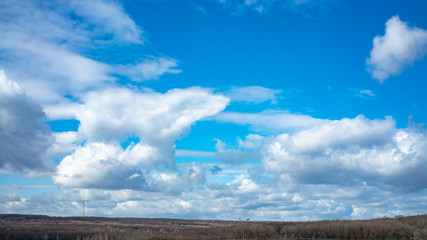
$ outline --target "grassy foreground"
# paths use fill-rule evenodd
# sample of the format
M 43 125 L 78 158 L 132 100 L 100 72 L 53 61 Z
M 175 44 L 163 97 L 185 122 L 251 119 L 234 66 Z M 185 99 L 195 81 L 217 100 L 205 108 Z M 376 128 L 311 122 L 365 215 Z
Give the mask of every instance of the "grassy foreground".
M 389 218 L 355 221 L 333 220 L 309 222 L 250 222 L 246 223 L 235 221 L 193 220 L 150 218 L 120 218 L 86 217 L 84 225 L 84 240 L 103 240 L 118 239 L 122 240 L 145 239 L 241 239 L 291 239 L 292 235 L 294 239 L 348 239 L 412 239 L 416 240 L 427 239 L 427 215 Z M 37 215 L 0 214 L 0 240 L 6 239 L 10 240 L 21 239 L 55 239 L 68 240 L 82 240 L 83 226 L 82 217 L 56 217 Z

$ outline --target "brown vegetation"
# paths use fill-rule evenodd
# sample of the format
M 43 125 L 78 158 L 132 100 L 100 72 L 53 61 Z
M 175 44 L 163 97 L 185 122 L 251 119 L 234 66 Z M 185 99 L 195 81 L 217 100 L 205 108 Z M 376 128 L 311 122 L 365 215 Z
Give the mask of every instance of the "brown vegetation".
M 352 221 L 336 220 L 309 222 L 252 222 L 197 220 L 167 219 L 133 218 L 113 218 L 91 217 L 85 218 L 85 240 L 107 240 L 118 239 L 122 240 L 145 239 L 242 239 L 244 233 L 246 239 L 284 239 L 285 235 L 289 240 L 293 235 L 295 239 L 395 239 L 412 239 L 416 240 L 427 239 L 427 214 L 417 216 L 389 218 L 359 221 Z M 2 214 L 0 218 L 0 240 L 33 239 L 57 239 L 57 233 L 60 240 L 82 240 L 82 217 L 54 217 L 35 215 Z

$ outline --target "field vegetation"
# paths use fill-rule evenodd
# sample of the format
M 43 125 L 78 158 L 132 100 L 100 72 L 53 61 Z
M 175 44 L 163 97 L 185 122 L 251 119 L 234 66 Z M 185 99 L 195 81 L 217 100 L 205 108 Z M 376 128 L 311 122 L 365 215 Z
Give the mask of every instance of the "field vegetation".
M 204 220 L 193 220 L 154 218 L 118 218 L 86 217 L 84 223 L 84 240 L 108 240 L 161 239 L 258 239 L 300 239 L 391 239 L 399 240 L 404 239 L 412 239 L 416 240 L 427 239 L 427 215 L 419 215 L 417 216 L 401 217 L 354 221 L 336 220 L 331 220 L 308 222 L 251 222 Z M 83 222 L 81 217 L 58 217 L 34 215 L 0 214 L 0 240 L 35 239 L 44 239 L 83 240 Z

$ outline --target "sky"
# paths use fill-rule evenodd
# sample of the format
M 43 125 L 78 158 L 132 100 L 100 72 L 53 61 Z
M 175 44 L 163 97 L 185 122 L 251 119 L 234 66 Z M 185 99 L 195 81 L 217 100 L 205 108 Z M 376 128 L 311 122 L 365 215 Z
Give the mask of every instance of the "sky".
M 427 96 L 425 92 L 427 85 L 427 2 L 420 0 L 399 1 L 395 0 L 361 1 L 327 0 L 108 0 L 22 1 L 2 0 L 0 4 L 0 212 L 62 216 L 78 216 L 82 214 L 83 198 L 86 202 L 85 215 L 117 217 L 160 217 L 193 219 L 302 221 L 325 219 L 366 219 L 427 213 Z

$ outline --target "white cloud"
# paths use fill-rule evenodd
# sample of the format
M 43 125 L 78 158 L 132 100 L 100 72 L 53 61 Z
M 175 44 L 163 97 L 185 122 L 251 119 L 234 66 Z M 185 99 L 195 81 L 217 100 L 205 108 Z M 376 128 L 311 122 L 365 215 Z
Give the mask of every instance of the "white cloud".
M 250 149 L 260 149 L 260 148 L 262 145 L 265 138 L 265 137 L 262 136 L 257 134 L 250 134 L 245 137 L 245 140 L 238 138 L 238 144 L 239 148 Z
M 79 25 L 68 18 L 68 9 L 66 5 L 48 3 L 44 4 L 33 1 L 3 1 L 0 10 L 0 30 L 4 36 L 0 39 L 0 47 L 4 52 L 1 62 L 17 81 L 27 90 L 29 95 L 42 102 L 57 101 L 62 98 L 61 96 L 69 93 L 69 88 L 74 91 L 96 86 L 113 79 L 107 75 L 112 71 L 109 66 L 84 56 L 74 51 L 80 44 L 90 42 L 91 33 L 84 28 L 84 24 Z
M 70 100 L 63 96 L 70 95 L 77 98 L 86 91 L 111 86 L 116 80 L 117 75 L 124 74 L 137 81 L 152 79 L 158 79 L 163 73 L 179 73 L 176 60 L 165 57 L 151 57 L 138 64 L 132 59 L 127 60 L 133 64 L 119 63 L 105 63 L 95 59 L 100 59 L 98 48 L 105 48 L 114 51 L 122 50 L 127 47 L 138 48 L 142 42 L 141 31 L 125 12 L 121 4 L 115 1 L 106 1 L 98 0 L 89 2 L 79 0 L 75 0 L 56 3 L 52 2 L 42 2 L 30 0 L 16 1 L 5 0 L 0 3 L 0 31 L 3 35 L 0 39 L 0 49 L 2 53 L 0 63 L 19 84 L 27 90 L 27 94 L 43 105 L 70 104 Z M 55 117 L 70 117 L 69 112 L 65 113 L 55 111 Z
M 55 103 L 51 103 L 44 106 L 44 110 L 46 113 L 49 120 L 70 119 L 74 119 L 76 118 L 76 114 L 80 108 L 80 104 L 67 99 L 61 99 L 61 100 Z
M 145 190 L 162 189 L 183 189 L 175 187 L 178 180 L 183 177 L 173 171 L 175 167 L 174 156 L 175 141 L 187 134 L 194 123 L 199 120 L 223 110 L 229 101 L 225 96 L 215 95 L 205 89 L 195 87 L 191 88 L 171 90 L 164 94 L 153 92 L 144 92 L 122 88 L 112 88 L 102 91 L 92 92 L 83 97 L 83 102 L 75 115 L 80 122 L 78 136 L 88 141 L 83 147 L 79 147 L 74 153 L 64 158 L 58 167 L 58 175 L 54 178 L 57 183 L 65 186 L 95 188 L 125 188 Z M 196 179 L 202 182 L 201 171 L 194 168 L 188 169 L 187 180 Z M 131 144 L 127 149 L 123 149 L 118 143 L 134 136 L 139 137 L 139 142 Z M 158 167 L 166 167 L 170 170 L 156 172 L 151 170 Z
M 227 184 L 231 187 L 232 191 L 236 193 L 237 194 L 247 194 L 258 193 L 261 189 L 261 187 L 256 183 L 242 175 L 240 176 L 239 176 L 234 180 L 231 183 Z
M 315 18 L 320 15 L 328 11 L 329 11 L 330 7 L 337 1 L 331 0 L 271 0 L 215 0 L 224 6 L 228 7 L 233 9 L 234 13 L 238 13 L 246 10 L 247 9 L 257 12 L 261 14 L 265 13 L 272 9 L 281 9 L 300 14 L 308 18 Z
M 235 13 L 239 12 L 244 11 L 247 9 L 258 12 L 259 14 L 263 13 L 273 6 L 276 2 L 280 3 L 282 1 L 272 0 L 222 0 L 216 0 L 224 6 L 226 6 L 232 8 L 234 12 Z
M 317 119 L 307 115 L 293 114 L 286 111 L 271 111 L 264 111 L 260 113 L 249 113 L 227 112 L 222 112 L 212 118 L 214 120 L 221 122 L 229 122 L 234 123 L 240 125 L 250 125 L 252 130 L 259 132 L 273 132 L 275 133 L 288 131 L 292 131 L 310 128 L 317 125 L 327 122 L 329 120 Z
M 427 30 L 409 26 L 408 23 L 401 21 L 398 16 L 394 16 L 387 21 L 386 24 L 385 35 L 381 36 L 376 36 L 373 41 L 373 48 L 370 53 L 370 58 L 366 60 L 369 67 L 368 70 L 372 73 L 372 77 L 377 79 L 381 82 L 390 77 L 398 75 L 407 67 L 413 65 L 416 60 L 421 60 L 425 55 L 427 48 Z
M 356 97 L 363 99 L 374 99 L 376 97 L 376 93 L 375 95 L 374 91 L 367 89 L 363 89 L 365 90 L 352 90 L 355 92 L 353 96 Z
M 57 174 L 53 178 L 56 183 L 61 185 L 74 187 L 118 189 L 118 188 L 141 189 L 147 188 L 147 184 L 143 178 L 129 178 L 135 174 L 141 174 L 140 170 L 135 167 L 140 163 L 149 162 L 155 153 L 155 150 L 141 145 L 131 146 L 124 151 L 119 145 L 98 143 L 89 143 L 82 147 L 78 147 L 74 152 L 63 159 L 57 169 Z
M 85 95 L 82 99 L 84 103 L 76 115 L 78 120 L 80 121 L 79 132 L 90 140 L 105 140 L 110 141 L 119 138 L 125 138 L 135 134 L 148 143 L 159 143 L 177 139 L 185 135 L 189 130 L 191 125 L 196 121 L 215 114 L 223 110 L 229 101 L 225 96 L 211 94 L 209 90 L 197 87 L 193 87 L 186 89 L 176 89 L 170 90 L 164 94 L 153 92 L 142 92 L 138 90 L 133 91 L 125 88 L 110 88 L 103 91 L 91 92 Z M 109 129 L 109 131 L 104 131 L 104 129 Z
M 141 36 L 142 32 L 132 19 L 126 14 L 122 6 L 118 2 L 111 0 L 95 0 L 90 2 L 82 0 L 71 0 L 70 4 L 73 10 L 75 10 L 78 15 L 82 16 L 90 22 L 94 24 L 96 28 L 101 28 L 103 32 L 114 34 L 114 38 L 122 41 L 141 44 L 143 40 Z
M 156 149 L 152 148 L 141 143 L 136 144 L 124 149 L 119 145 L 115 144 L 95 143 L 88 143 L 83 146 L 78 147 L 73 153 L 63 159 L 57 169 L 57 173 L 53 178 L 56 184 L 69 187 L 104 189 L 132 189 L 144 191 L 158 191 L 166 193 L 180 193 L 183 191 L 191 191 L 192 188 L 197 187 L 204 182 L 204 172 L 202 168 L 196 165 L 187 166 L 186 172 L 182 173 L 170 171 L 161 171 L 151 167 L 158 153 Z
M 233 87 L 224 94 L 229 97 L 232 101 L 238 102 L 255 103 L 260 103 L 268 101 L 271 101 L 272 104 L 277 104 L 278 95 L 283 91 L 278 89 L 278 90 L 266 88 L 258 86 L 250 86 L 246 87 Z
M 177 60 L 170 58 L 160 57 L 156 58 L 152 57 L 147 59 L 142 62 L 134 65 L 122 66 L 118 67 L 118 72 L 129 77 L 133 80 L 138 82 L 142 81 L 155 79 L 156 80 L 165 73 L 169 73 L 176 74 L 181 72 L 181 70 L 176 68 L 178 65 Z
M 364 181 L 384 189 L 411 191 L 426 188 L 427 182 L 420 174 L 427 169 L 427 161 L 426 157 L 427 137 L 423 130 L 409 129 L 396 129 L 394 120 L 390 118 L 383 120 L 371 120 L 359 116 L 353 119 L 344 119 L 324 124 L 310 129 L 297 132 L 291 135 L 283 134 L 277 136 L 264 146 L 263 153 L 263 161 L 268 171 L 287 176 L 291 180 L 299 183 L 352 185 L 358 182 Z
M 9 170 L 13 172 L 27 173 L 34 171 L 39 171 L 43 172 L 49 170 L 50 165 L 45 157 L 46 150 L 53 141 L 49 128 L 44 122 L 46 117 L 40 106 L 27 96 L 18 84 L 7 78 L 4 71 L 0 69 L 0 137 L 1 141 L 0 148 L 0 168 Z
M 82 140 L 77 136 L 77 132 L 69 131 L 67 132 L 52 132 L 52 136 L 56 139 L 55 140 L 50 146 L 47 150 L 46 155 L 52 157 L 52 158 L 57 157 L 63 157 L 69 154 L 70 154 L 81 144 Z
M 286 2 L 284 7 L 290 11 L 293 12 L 301 14 L 307 18 L 311 19 L 315 19 L 324 14 L 330 11 L 331 7 L 335 6 L 337 1 L 333 0 L 290 0 Z

